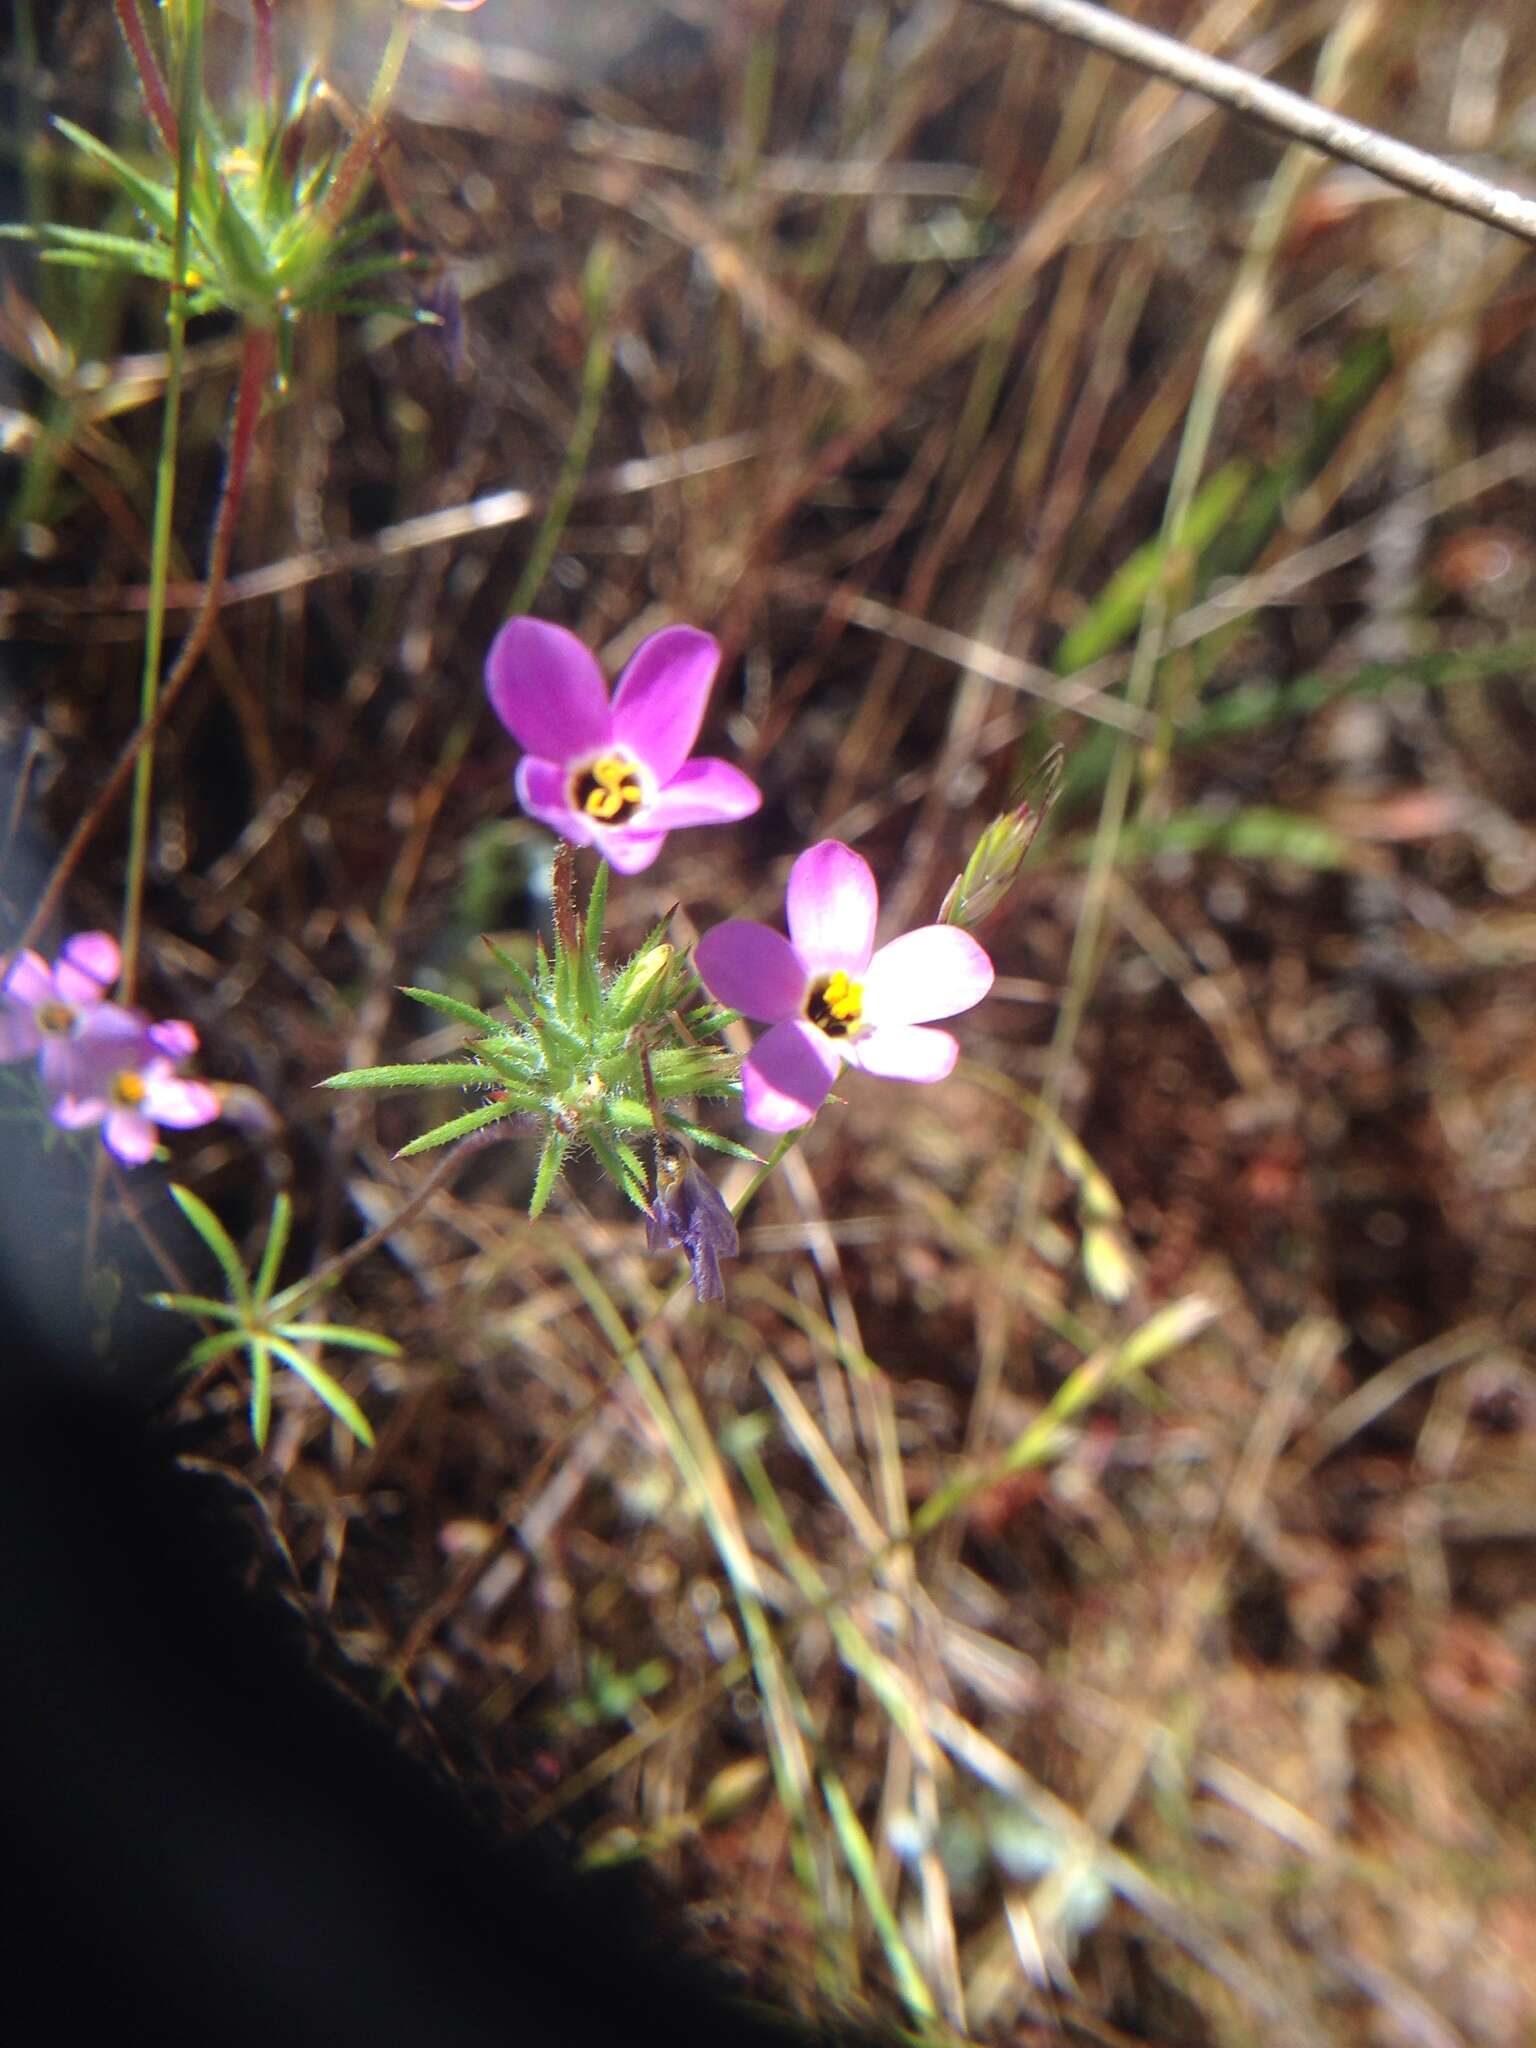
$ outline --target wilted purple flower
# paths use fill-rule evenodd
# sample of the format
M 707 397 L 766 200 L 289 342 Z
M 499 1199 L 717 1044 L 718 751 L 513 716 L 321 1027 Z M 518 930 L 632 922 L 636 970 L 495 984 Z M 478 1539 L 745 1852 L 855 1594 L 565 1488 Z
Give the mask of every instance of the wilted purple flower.
M 720 759 L 690 759 L 720 657 L 716 640 L 687 625 L 666 628 L 643 641 L 624 670 L 612 701 L 593 655 L 572 633 L 548 623 L 521 616 L 505 624 L 492 643 L 485 671 L 492 708 L 526 752 L 516 771 L 516 790 L 523 808 L 572 843 L 596 846 L 616 870 L 632 874 L 649 866 L 672 829 L 739 820 L 760 808 L 761 793 L 742 772 Z
M 714 999 L 770 1026 L 742 1066 L 744 1114 L 758 1128 L 782 1132 L 809 1123 L 845 1062 L 884 1077 L 927 1083 L 945 1078 L 955 1066 L 959 1045 L 949 1033 L 923 1027 L 931 1020 L 962 1012 L 980 1001 L 993 983 L 992 961 L 974 938 L 953 926 L 929 924 L 873 950 L 879 896 L 869 864 L 843 843 L 829 839 L 803 852 L 790 872 L 786 902 L 789 939 L 761 923 L 732 919 L 704 933 L 695 950 L 696 971 Z
M 738 1255 L 739 1245 L 737 1229 L 730 1209 L 714 1185 L 697 1169 L 685 1144 L 670 1134 L 658 1137 L 656 1145 L 656 1195 L 647 1210 L 647 1245 L 652 1254 L 679 1248 L 687 1253 L 696 1297 L 701 1302 L 724 1300 L 724 1291 L 719 1259 Z
M 64 1093 L 89 1065 L 92 1041 L 104 1036 L 129 1036 L 143 1029 L 144 1019 L 105 1000 L 122 967 L 118 943 L 105 931 L 81 933 L 66 942 L 52 968 L 38 953 L 27 949 L 16 958 L 0 988 L 0 1062 L 15 1061 L 38 1053 L 41 1077 L 50 1094 Z
M 456 376 L 462 371 L 467 357 L 466 336 L 462 295 L 455 277 L 444 270 L 420 296 L 420 308 L 432 318 L 450 370 Z
M 131 1032 L 115 1023 L 110 1031 L 91 1031 L 84 1041 L 91 1072 L 76 1076 L 77 1086 L 57 1097 L 50 1112 L 55 1123 L 70 1130 L 101 1125 L 106 1146 L 124 1165 L 140 1165 L 152 1157 L 158 1145 L 156 1126 L 194 1129 L 220 1116 L 220 1097 L 208 1084 L 178 1075 L 177 1064 L 198 1049 L 197 1033 L 191 1024 L 176 1019 L 153 1025 L 116 1006 L 104 1006 L 132 1024 Z

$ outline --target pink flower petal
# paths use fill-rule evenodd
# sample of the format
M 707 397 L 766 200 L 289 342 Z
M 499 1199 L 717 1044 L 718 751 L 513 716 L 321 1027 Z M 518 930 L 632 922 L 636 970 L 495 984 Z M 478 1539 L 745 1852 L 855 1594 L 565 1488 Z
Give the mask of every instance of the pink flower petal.
M 870 959 L 878 910 L 878 894 L 871 870 L 863 858 L 841 842 L 829 839 L 810 848 L 794 862 L 785 899 L 791 942 L 810 976 L 839 969 L 860 978 Z
M 838 1057 L 828 1041 L 803 1021 L 777 1022 L 756 1044 L 742 1067 L 743 1107 L 748 1122 L 761 1129 L 782 1133 L 810 1122 L 831 1088 L 839 1067 Z
M 107 1112 L 107 1104 L 103 1097 L 64 1095 L 50 1105 L 50 1117 L 55 1124 L 64 1129 L 81 1129 L 99 1124 Z
M 103 1139 L 108 1149 L 125 1165 L 140 1165 L 152 1158 L 157 1148 L 158 1140 L 154 1125 L 140 1111 L 119 1108 L 111 1111 L 104 1124 Z
M 573 844 L 589 845 L 597 843 L 598 829 L 596 823 L 571 807 L 567 799 L 568 775 L 559 763 L 529 755 L 518 762 L 513 781 L 519 801 L 525 811 Z
M 848 1056 L 860 1069 L 871 1074 L 913 1082 L 931 1083 L 944 1079 L 954 1070 L 960 1048 L 950 1033 L 913 1024 L 881 1024 L 848 1045 Z
M 908 932 L 880 948 L 871 959 L 864 980 L 864 1014 L 872 1025 L 916 1024 L 957 1014 L 974 1006 L 991 988 L 994 971 L 989 956 L 975 939 L 955 926 L 931 925 Z
M 594 843 L 616 872 L 627 874 L 637 873 L 653 864 L 665 840 L 666 834 L 621 827 L 606 829 L 599 827 L 594 834 Z
M 41 1046 L 39 1069 L 45 1087 L 51 1094 L 76 1097 L 104 1094 L 113 1076 L 125 1069 L 138 1066 L 153 1051 L 144 1014 L 107 1001 L 99 1001 L 79 1011 L 75 1026 L 69 1037 L 44 1037 Z
M 729 920 L 707 931 L 696 944 L 694 955 L 695 968 L 709 993 L 717 1001 L 757 1021 L 776 1023 L 798 1014 L 805 997 L 808 978 L 795 951 L 780 933 L 754 921 Z
M 687 759 L 698 733 L 719 662 L 720 648 L 712 636 L 689 626 L 673 626 L 649 636 L 635 652 L 619 680 L 612 707 L 612 736 L 648 766 L 658 783 L 667 783 Z
M 41 1037 L 28 1010 L 19 1007 L 0 1011 L 0 1064 L 27 1057 L 36 1052 L 41 1042 Z
M 199 1045 L 199 1037 L 195 1027 L 185 1020 L 171 1019 L 150 1026 L 147 1035 L 151 1043 L 163 1054 L 172 1059 L 186 1058 L 195 1053 Z
M 101 1003 L 105 995 L 105 986 L 93 976 L 81 970 L 61 956 L 54 965 L 53 980 L 58 999 L 80 1009 Z
M 78 934 L 65 943 L 55 970 L 56 985 L 66 1000 L 73 1002 L 97 1001 L 117 980 L 121 971 L 121 954 L 117 941 L 105 930 Z
M 52 974 L 41 956 L 30 949 L 19 954 L 6 976 L 3 986 L 5 996 L 14 1003 L 30 1010 L 43 1003 L 54 999 L 56 993 Z
M 90 1095 L 106 1084 L 120 1064 L 115 1058 L 93 1058 L 87 1053 L 82 1059 L 82 1042 L 71 1038 L 45 1037 L 40 1040 L 39 1073 L 44 1087 L 50 1095 L 72 1097 Z
M 196 1128 L 215 1120 L 220 1114 L 219 1097 L 213 1088 L 202 1082 L 177 1077 L 168 1070 L 158 1071 L 152 1069 L 145 1073 L 146 1089 L 142 1113 L 155 1123 L 172 1128 Z
M 486 662 L 487 689 L 494 710 L 525 752 L 560 764 L 603 749 L 611 738 L 611 719 L 606 688 L 595 658 L 579 639 L 563 628 L 521 616 L 503 626 L 492 643 Z
M 755 813 L 762 805 L 761 791 L 744 773 L 722 760 L 707 757 L 685 762 L 643 813 L 646 828 L 668 830 L 735 821 Z

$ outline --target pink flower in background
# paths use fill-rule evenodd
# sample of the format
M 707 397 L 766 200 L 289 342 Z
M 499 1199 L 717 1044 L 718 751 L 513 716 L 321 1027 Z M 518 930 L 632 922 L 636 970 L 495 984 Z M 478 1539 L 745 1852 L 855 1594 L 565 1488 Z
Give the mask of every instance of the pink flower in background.
M 61 1094 L 52 1105 L 52 1119 L 63 1128 L 78 1129 L 100 1125 L 106 1147 L 125 1165 L 139 1165 L 152 1158 L 158 1146 L 157 1126 L 179 1129 L 201 1127 L 220 1115 L 220 1097 L 210 1085 L 178 1075 L 177 1064 L 198 1049 L 197 1033 L 191 1024 L 176 1019 L 153 1025 L 133 1017 L 134 1032 L 117 1036 L 98 1035 L 90 1042 L 95 1070 L 74 1090 Z
M 106 932 L 91 932 L 67 940 L 52 968 L 35 951 L 19 954 L 0 988 L 0 1062 L 36 1055 L 54 1123 L 71 1129 L 102 1125 L 106 1145 L 124 1164 L 141 1164 L 157 1150 L 156 1125 L 187 1129 L 208 1123 L 220 1114 L 220 1097 L 210 1085 L 180 1077 L 177 1065 L 198 1049 L 194 1026 L 176 1019 L 153 1025 L 144 1013 L 107 1000 L 105 994 L 121 973 L 121 955 L 116 941 Z
M 719 644 L 709 635 L 687 626 L 668 627 L 644 640 L 624 669 L 611 702 L 596 659 L 572 633 L 545 622 L 519 616 L 500 629 L 488 655 L 485 678 L 492 707 L 526 754 L 515 771 L 518 798 L 525 810 L 570 842 L 596 847 L 619 872 L 634 873 L 652 864 L 669 830 L 738 820 L 758 810 L 762 795 L 748 777 L 721 759 L 689 759 L 718 666 Z
M 973 937 L 954 926 L 929 924 L 874 950 L 879 895 L 869 864 L 843 843 L 828 839 L 801 854 L 790 873 L 786 901 L 789 938 L 760 923 L 732 919 L 705 933 L 694 950 L 697 973 L 714 1000 L 772 1027 L 755 1044 L 742 1069 L 744 1114 L 758 1128 L 781 1132 L 809 1123 L 845 1062 L 884 1077 L 927 1083 L 946 1078 L 958 1059 L 958 1042 L 947 1032 L 926 1028 L 930 1021 L 963 1012 L 981 1000 L 994 980 L 991 959 Z
M 122 967 L 118 944 L 109 934 L 97 931 L 77 935 L 66 942 L 52 968 L 38 953 L 28 950 L 18 955 L 0 988 L 0 1063 L 38 1055 L 41 1078 L 51 1093 L 61 1093 L 79 1071 L 93 1037 L 142 1031 L 144 1019 L 105 1000 Z

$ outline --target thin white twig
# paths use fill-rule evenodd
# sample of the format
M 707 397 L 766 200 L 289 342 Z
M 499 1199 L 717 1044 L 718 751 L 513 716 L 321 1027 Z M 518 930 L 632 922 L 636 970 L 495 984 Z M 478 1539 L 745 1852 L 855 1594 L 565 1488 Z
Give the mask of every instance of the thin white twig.
M 1484 179 L 1433 154 L 1404 143 L 1321 106 L 1310 99 L 1083 0 L 985 0 L 992 7 L 1088 45 L 1223 104 L 1242 117 L 1338 159 L 1355 164 L 1399 188 L 1536 244 L 1536 200 Z

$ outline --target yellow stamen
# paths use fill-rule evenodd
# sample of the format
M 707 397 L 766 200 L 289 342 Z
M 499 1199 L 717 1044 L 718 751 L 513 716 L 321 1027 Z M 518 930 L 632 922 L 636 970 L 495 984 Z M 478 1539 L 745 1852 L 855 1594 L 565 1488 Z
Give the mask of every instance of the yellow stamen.
M 862 1021 L 862 985 L 854 981 L 841 969 L 813 983 L 807 998 L 804 1013 L 807 1019 L 827 1036 L 835 1038 L 856 1035 Z
M 644 792 L 635 766 L 626 756 L 615 753 L 598 757 L 576 772 L 572 779 L 570 796 L 573 808 L 598 821 L 607 824 L 622 823 L 644 803 Z
M 112 1084 L 112 1096 L 117 1105 L 124 1108 L 137 1108 L 147 1096 L 147 1087 L 141 1076 L 135 1072 L 129 1071 L 117 1075 Z

